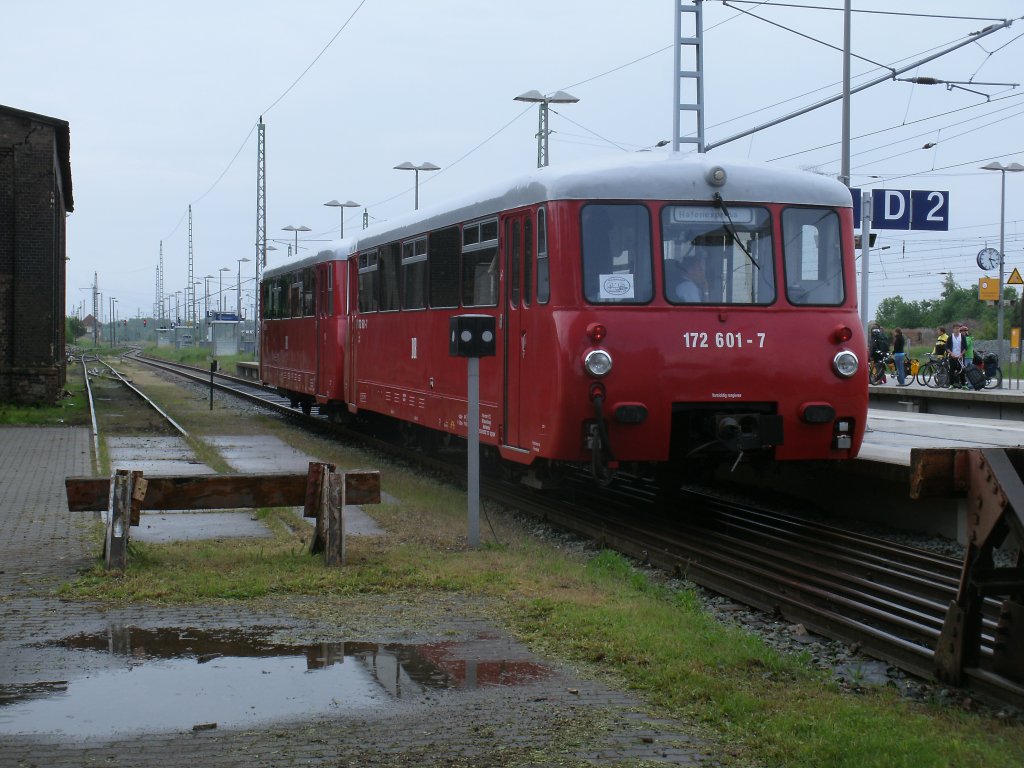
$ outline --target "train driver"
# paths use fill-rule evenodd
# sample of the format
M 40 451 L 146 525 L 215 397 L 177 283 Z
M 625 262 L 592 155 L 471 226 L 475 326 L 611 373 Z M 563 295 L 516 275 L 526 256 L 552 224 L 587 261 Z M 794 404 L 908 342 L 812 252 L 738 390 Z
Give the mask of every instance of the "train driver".
M 704 260 L 698 256 L 688 256 L 681 261 L 681 272 L 682 278 L 674 289 L 675 297 L 679 301 L 691 303 L 697 303 L 705 301 L 706 283 Z

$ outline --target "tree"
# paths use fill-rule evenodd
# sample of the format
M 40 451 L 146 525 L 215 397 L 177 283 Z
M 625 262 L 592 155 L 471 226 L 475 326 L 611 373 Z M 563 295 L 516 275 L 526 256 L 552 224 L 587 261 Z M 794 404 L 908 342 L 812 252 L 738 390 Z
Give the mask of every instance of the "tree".
M 897 327 L 906 328 L 920 327 L 927 324 L 925 319 L 926 307 L 922 306 L 925 302 L 906 302 L 901 296 L 884 298 L 880 303 L 876 312 L 876 320 L 882 327 L 889 328 Z
M 65 320 L 65 338 L 71 343 L 76 342 L 78 338 L 84 335 L 87 331 L 86 327 L 80 318 L 73 316 L 67 316 Z
M 979 300 L 977 286 L 962 287 L 955 282 L 951 273 L 947 273 L 944 278 L 940 297 L 913 302 L 907 302 L 900 296 L 886 298 L 880 302 L 874 320 L 885 328 L 899 327 L 908 328 L 949 326 L 955 323 L 968 322 L 975 337 L 994 338 L 997 334 L 997 322 L 998 310 L 996 306 L 987 304 Z M 1009 319 L 1009 325 L 1013 324 L 1013 318 L 1018 310 L 1016 291 L 1012 287 L 1004 286 L 1004 317 Z

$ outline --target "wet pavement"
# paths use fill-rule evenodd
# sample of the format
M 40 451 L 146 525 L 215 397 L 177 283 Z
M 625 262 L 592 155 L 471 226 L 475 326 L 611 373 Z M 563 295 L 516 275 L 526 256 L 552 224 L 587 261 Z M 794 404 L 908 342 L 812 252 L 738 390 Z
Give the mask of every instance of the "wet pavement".
M 638 699 L 534 654 L 492 624 L 472 598 L 455 594 L 441 596 L 429 606 L 406 605 L 399 596 L 289 597 L 246 603 L 226 601 L 198 605 L 100 604 L 57 599 L 53 591 L 96 562 L 95 541 L 89 538 L 93 514 L 67 512 L 63 477 L 90 474 L 90 434 L 84 429 L 0 428 L 0 768 L 34 766 L 288 766 L 635 765 L 642 761 L 667 765 L 706 765 L 707 748 L 678 723 L 646 717 Z M 303 471 L 310 458 L 285 447 L 244 437 L 217 443 L 227 461 L 240 472 Z M 150 474 L 186 474 L 179 468 L 197 466 L 179 445 L 149 440 L 120 446 L 117 461 Z M 196 525 L 187 515 L 163 512 L 143 517 L 143 527 L 167 540 Z M 208 526 L 220 536 L 243 535 L 252 514 L 240 511 Z M 364 535 L 384 535 L 366 515 Z

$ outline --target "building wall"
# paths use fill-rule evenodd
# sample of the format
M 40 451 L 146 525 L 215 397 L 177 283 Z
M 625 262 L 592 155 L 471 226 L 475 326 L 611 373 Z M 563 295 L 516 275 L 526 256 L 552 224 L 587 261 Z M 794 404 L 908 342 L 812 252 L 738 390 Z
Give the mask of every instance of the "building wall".
M 0 108 L 0 402 L 27 404 L 53 404 L 58 400 L 66 381 L 64 308 L 65 300 L 66 208 L 58 136 L 61 123 L 52 124 L 25 113 Z

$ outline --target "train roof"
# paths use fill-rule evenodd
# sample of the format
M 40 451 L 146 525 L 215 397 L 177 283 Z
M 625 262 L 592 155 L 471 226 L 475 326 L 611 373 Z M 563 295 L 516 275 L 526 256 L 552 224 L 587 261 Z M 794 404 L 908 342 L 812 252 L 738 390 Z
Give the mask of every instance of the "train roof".
M 698 155 L 647 153 L 629 153 L 587 164 L 544 167 L 507 182 L 490 185 L 474 194 L 429 207 L 383 222 L 325 248 L 315 255 L 266 270 L 264 275 L 269 277 L 333 258 L 345 258 L 355 252 L 466 221 L 492 216 L 500 211 L 556 200 L 712 200 L 715 193 L 720 193 L 726 202 L 808 204 L 850 208 L 852 204 L 849 190 L 835 179 L 808 172 Z M 726 181 L 718 187 L 709 183 L 709 173 L 716 168 L 725 169 Z

